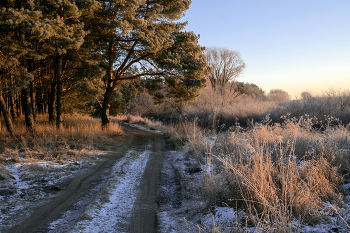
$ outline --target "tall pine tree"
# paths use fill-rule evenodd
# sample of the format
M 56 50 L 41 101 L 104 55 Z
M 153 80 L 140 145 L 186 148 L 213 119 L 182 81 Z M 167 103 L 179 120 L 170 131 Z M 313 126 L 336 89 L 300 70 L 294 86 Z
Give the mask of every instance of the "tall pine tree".
M 188 101 L 199 95 L 199 90 L 205 86 L 205 76 L 208 70 L 203 52 L 204 48 L 198 45 L 198 37 L 192 32 L 183 31 L 186 24 L 177 22 L 188 8 L 191 2 L 190 0 L 141 0 L 137 1 L 109 0 L 100 2 L 103 7 L 95 13 L 94 23 L 89 23 L 90 37 L 94 42 L 96 52 L 103 55 L 103 66 L 107 72 L 104 79 L 105 87 L 103 102 L 101 108 L 102 127 L 107 127 L 109 123 L 109 105 L 116 87 L 126 80 L 142 78 L 147 87 L 159 102 L 165 97 L 160 90 L 166 86 L 166 95 L 180 101 Z

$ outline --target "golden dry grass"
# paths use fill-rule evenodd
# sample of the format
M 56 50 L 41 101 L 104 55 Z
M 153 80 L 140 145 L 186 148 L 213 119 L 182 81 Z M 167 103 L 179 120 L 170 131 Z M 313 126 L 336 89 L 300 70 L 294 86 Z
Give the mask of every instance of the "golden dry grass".
M 204 180 L 202 190 L 210 206 L 219 205 L 223 202 L 236 201 L 245 208 L 249 216 L 249 224 L 264 229 L 280 229 L 276 232 L 289 232 L 296 228 L 294 219 L 313 224 L 319 222 L 324 216 L 309 214 L 314 211 L 318 211 L 324 208 L 323 203 L 328 202 L 337 207 L 343 206 L 342 195 L 339 191 L 345 175 L 350 173 L 350 159 L 349 152 L 350 144 L 348 131 L 341 126 L 329 128 L 324 133 L 313 131 L 310 126 L 311 119 L 285 119 L 284 124 L 256 124 L 245 130 L 239 127 L 227 132 L 219 134 L 214 144 L 210 146 L 199 128 L 192 121 L 192 127 L 185 128 L 197 130 L 186 130 L 188 137 L 186 145 L 193 151 L 202 151 L 205 147 L 206 153 L 201 152 L 195 155 L 205 155 L 200 160 L 208 167 L 204 173 Z
M 49 124 L 47 115 L 38 115 L 35 124 L 35 132 L 32 134 L 27 133 L 22 119 L 19 119 L 14 122 L 14 134 L 17 140 L 11 137 L 3 126 L 0 132 L 0 153 L 7 158 L 15 158 L 25 162 L 29 160 L 33 161 L 48 160 L 56 160 L 60 162 L 70 159 L 77 160 L 83 158 L 88 157 L 97 152 L 100 145 L 113 142 L 113 137 L 122 135 L 123 131 L 119 124 L 112 122 L 107 130 L 102 130 L 100 120 L 87 116 L 75 114 L 76 115 L 65 115 L 62 129 L 57 130 L 55 125 Z

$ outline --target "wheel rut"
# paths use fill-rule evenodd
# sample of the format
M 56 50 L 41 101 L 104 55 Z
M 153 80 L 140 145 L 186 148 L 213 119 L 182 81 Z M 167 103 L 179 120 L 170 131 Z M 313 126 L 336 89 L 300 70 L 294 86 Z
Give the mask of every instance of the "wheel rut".
M 133 210 L 133 221 L 130 228 L 130 232 L 137 233 L 149 233 L 156 232 L 157 228 L 157 198 L 158 188 L 162 166 L 163 160 L 163 154 L 165 147 L 163 136 L 153 137 L 153 141 L 152 152 L 148 160 L 143 176 L 140 187 L 140 191 Z
M 104 182 L 103 178 L 113 166 L 129 149 L 137 147 L 143 148 L 152 143 L 152 152 L 147 163 L 140 187 L 140 194 L 137 199 L 133 213 L 133 220 L 130 224 L 130 232 L 155 232 L 156 226 L 156 199 L 158 184 L 162 162 L 162 151 L 164 147 L 163 135 L 155 134 L 132 128 L 127 126 L 123 126 L 125 134 L 120 140 L 122 140 L 121 146 L 105 156 L 105 160 L 99 162 L 90 169 L 89 172 L 75 176 L 60 186 L 64 189 L 61 194 L 53 198 L 48 202 L 35 209 L 29 217 L 10 229 L 8 233 L 24 233 L 47 232 L 49 231 L 48 227 L 50 223 L 62 217 L 63 213 L 73 208 L 78 199 L 88 195 L 90 191 L 100 182 Z M 74 225 L 75 218 L 71 221 Z

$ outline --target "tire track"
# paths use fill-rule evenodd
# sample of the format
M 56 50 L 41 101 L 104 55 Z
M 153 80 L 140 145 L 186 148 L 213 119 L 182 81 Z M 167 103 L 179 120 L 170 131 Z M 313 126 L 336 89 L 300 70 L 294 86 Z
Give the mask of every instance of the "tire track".
M 48 232 L 48 224 L 62 217 L 62 213 L 74 208 L 74 205 L 78 199 L 88 195 L 91 190 L 100 182 L 105 182 L 104 177 L 112 168 L 115 163 L 132 147 L 141 147 L 149 144 L 152 139 L 157 136 L 153 134 L 126 126 L 124 126 L 125 135 L 120 139 L 123 143 L 122 146 L 117 149 L 106 156 L 106 160 L 101 161 L 91 168 L 88 173 L 81 174 L 72 178 L 71 180 L 62 185 L 63 191 L 59 196 L 55 197 L 47 203 L 46 203 L 35 209 L 29 217 L 10 229 L 8 233 L 25 233 Z M 80 209 L 85 209 L 85 207 L 81 205 Z M 75 219 L 71 220 L 74 224 Z M 86 203 L 87 206 L 90 203 Z

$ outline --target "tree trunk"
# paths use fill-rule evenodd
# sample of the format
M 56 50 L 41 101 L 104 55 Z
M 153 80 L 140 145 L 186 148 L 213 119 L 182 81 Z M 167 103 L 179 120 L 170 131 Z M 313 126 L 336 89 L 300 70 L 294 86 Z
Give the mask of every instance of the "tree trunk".
M 108 52 L 109 56 L 108 67 L 106 77 L 107 84 L 101 111 L 101 117 L 102 129 L 108 129 L 110 121 L 109 118 L 109 106 L 110 100 L 114 90 L 113 77 L 112 78 L 113 73 L 114 51 L 114 43 L 110 43 L 109 45 Z
M 44 98 L 44 95 L 46 98 L 46 95 L 42 94 L 43 108 L 43 114 L 46 114 L 48 111 L 48 100 L 47 102 Z
M 35 101 L 36 105 L 36 114 L 43 114 L 43 100 L 41 92 L 41 89 L 39 89 L 38 91 L 37 89 Z
M 40 80 L 40 87 L 36 93 L 36 110 L 37 114 L 43 114 L 47 113 L 45 111 L 45 101 L 43 96 L 43 92 L 42 77 L 38 80 Z
M 101 115 L 102 129 L 108 129 L 110 121 L 109 116 L 109 107 L 110 107 L 109 103 L 113 92 L 113 88 L 107 88 L 105 94 L 104 93 L 104 98 L 101 111 Z
M 17 118 L 20 118 L 22 113 L 21 108 L 21 93 L 17 93 L 16 96 L 17 96 L 16 99 L 16 110 Z
M 57 129 L 63 128 L 62 127 L 62 122 L 63 124 L 62 117 L 62 76 L 61 72 L 62 70 L 62 55 L 58 53 L 57 58 L 56 70 L 57 86 L 57 98 L 56 103 L 57 101 L 56 110 L 56 125 Z
M 35 98 L 34 83 L 32 80 L 30 83 L 30 97 L 31 101 L 32 113 L 34 121 L 36 120 L 36 109 Z
M 14 93 L 12 92 L 11 91 L 9 99 L 10 103 L 10 111 L 12 119 L 13 120 L 15 120 L 16 116 L 15 115 L 15 110 L 14 97 Z
M 30 88 L 24 88 L 26 89 L 22 89 L 23 97 L 23 102 L 22 102 L 24 110 L 25 115 L 25 119 L 26 127 L 27 132 L 32 133 L 34 132 L 34 121 L 32 111 L 32 109 L 30 97 Z
M 9 113 L 6 107 L 5 101 L 2 95 L 1 86 L 0 89 L 0 112 L 2 112 L 4 117 L 4 119 L 6 126 L 8 132 L 12 135 L 14 135 L 13 128 L 13 126 L 11 118 Z
M 50 97 L 48 109 L 49 115 L 49 121 L 52 125 L 55 121 L 55 112 L 54 112 L 56 92 L 56 70 L 54 73 L 54 77 L 52 82 L 51 85 Z

